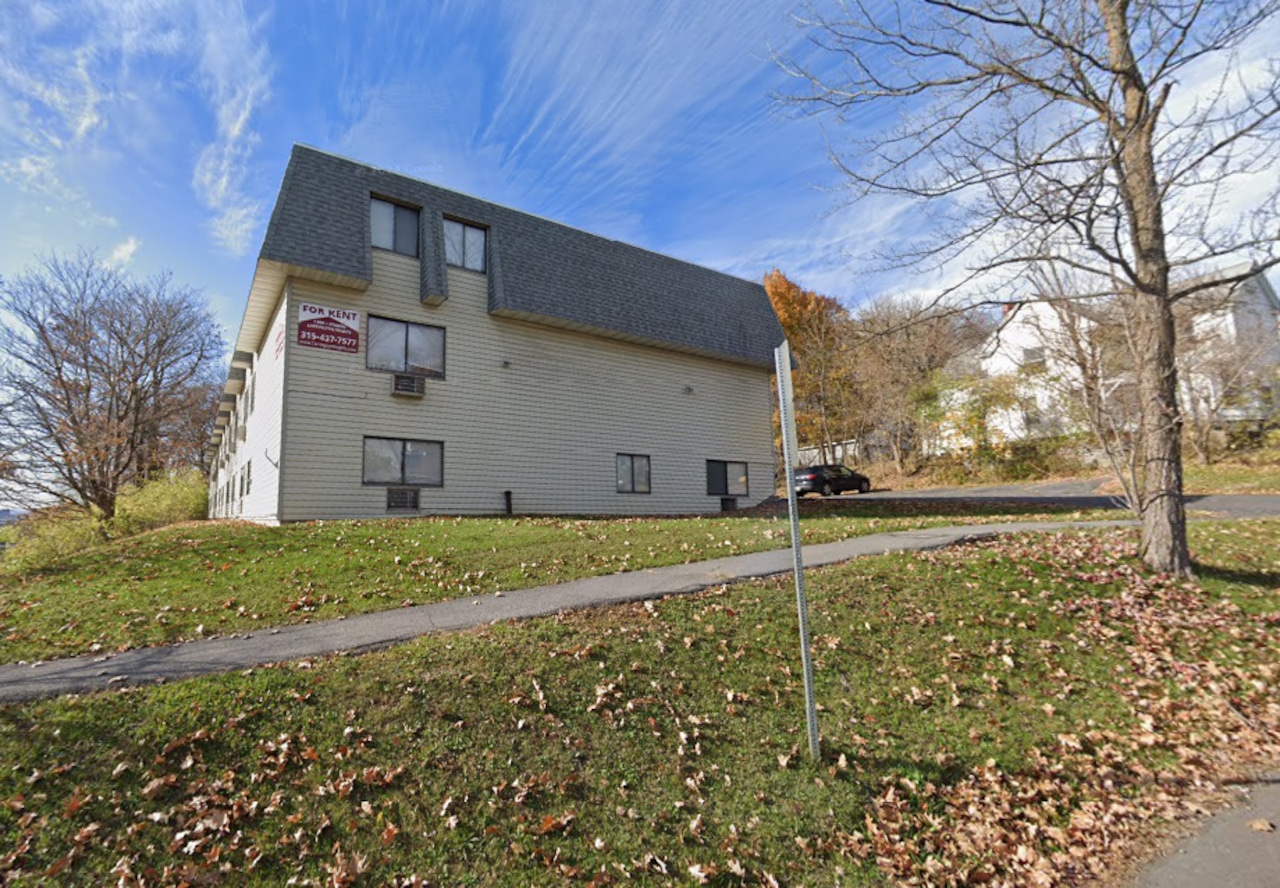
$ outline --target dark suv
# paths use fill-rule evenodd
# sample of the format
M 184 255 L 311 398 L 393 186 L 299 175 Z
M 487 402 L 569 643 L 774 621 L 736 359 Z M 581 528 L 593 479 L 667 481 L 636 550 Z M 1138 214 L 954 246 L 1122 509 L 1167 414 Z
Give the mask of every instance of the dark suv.
M 841 465 L 821 465 L 795 469 L 795 487 L 797 495 L 803 496 L 808 493 L 818 493 L 825 496 L 851 491 L 862 493 L 870 492 L 871 484 L 868 478 Z

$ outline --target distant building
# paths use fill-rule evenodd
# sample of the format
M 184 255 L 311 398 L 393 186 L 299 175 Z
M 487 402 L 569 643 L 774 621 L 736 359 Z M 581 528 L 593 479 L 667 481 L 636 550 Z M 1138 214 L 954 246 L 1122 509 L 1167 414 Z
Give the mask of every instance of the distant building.
M 209 451 L 211 516 L 273 522 L 431 513 L 689 513 L 752 505 L 773 493 L 770 375 L 773 350 L 784 336 L 763 288 L 759 285 L 299 145 L 291 157 L 261 250 Z
M 987 430 L 1003 441 L 1081 431 L 1075 396 L 1083 382 L 1082 366 L 1090 368 L 1102 399 L 1134 398 L 1135 377 L 1112 306 L 1104 299 L 1031 300 L 1005 304 L 1003 320 L 982 349 L 979 365 L 985 378 L 1012 380 L 1008 402 L 991 412 Z M 1273 383 L 1280 368 L 1280 300 L 1264 274 L 1256 274 L 1235 286 L 1212 288 L 1192 294 L 1176 304 L 1180 397 L 1184 413 L 1213 424 L 1264 420 L 1276 414 L 1280 393 Z M 969 443 L 952 430 L 947 441 L 951 448 Z M 1228 276 L 1248 269 L 1228 269 Z

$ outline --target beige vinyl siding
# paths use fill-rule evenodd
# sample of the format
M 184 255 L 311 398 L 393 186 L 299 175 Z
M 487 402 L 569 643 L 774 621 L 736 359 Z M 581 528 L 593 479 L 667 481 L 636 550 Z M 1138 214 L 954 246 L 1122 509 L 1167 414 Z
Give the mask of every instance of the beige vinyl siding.
M 510 489 L 517 512 L 594 513 L 658 513 L 714 511 L 721 501 L 705 492 L 707 459 L 749 462 L 750 496 L 738 500 L 745 507 L 774 492 L 769 373 L 764 370 L 488 315 L 485 275 L 449 267 L 449 300 L 437 308 L 420 304 L 418 260 L 375 249 L 372 286 L 363 293 L 292 278 L 286 289 L 287 391 L 282 520 L 386 515 L 385 488 L 361 484 L 363 437 L 372 436 L 444 442 L 444 486 L 420 489 L 421 512 L 490 513 L 504 509 L 503 491 Z M 446 328 L 446 379 L 426 379 L 426 397 L 416 399 L 391 396 L 391 374 L 365 369 L 369 314 Z M 360 311 L 361 350 L 351 355 L 296 345 L 299 303 Z M 614 459 L 617 452 L 650 456 L 652 494 L 617 494 Z

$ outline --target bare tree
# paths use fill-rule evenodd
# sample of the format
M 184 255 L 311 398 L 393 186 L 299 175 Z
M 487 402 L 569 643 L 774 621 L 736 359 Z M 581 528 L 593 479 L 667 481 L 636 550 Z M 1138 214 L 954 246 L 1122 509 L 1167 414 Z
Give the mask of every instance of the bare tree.
M 887 448 L 899 473 L 909 472 L 925 441 L 926 416 L 939 398 L 939 372 L 955 358 L 978 345 L 991 331 L 982 312 L 942 310 L 907 298 L 882 298 L 863 305 L 854 312 L 851 325 L 852 343 L 849 356 L 852 375 L 860 381 L 862 426 Z
M 983 281 L 991 293 L 993 272 L 1006 272 L 1009 285 L 1028 269 L 1043 263 L 1065 264 L 1094 279 L 1099 292 L 1124 293 L 1138 361 L 1135 369 L 1140 396 L 1142 558 L 1155 570 L 1191 573 L 1182 500 L 1181 419 L 1177 395 L 1173 305 L 1180 294 L 1171 282 L 1197 276 L 1203 289 L 1232 279 L 1212 273 L 1214 265 L 1244 258 L 1263 268 L 1276 264 L 1280 196 L 1270 172 L 1276 162 L 1275 138 L 1280 122 L 1279 70 L 1274 57 L 1246 72 L 1238 55 L 1277 15 L 1278 0 L 1242 0 L 1231 5 L 1200 0 L 931 0 L 886 4 L 846 0 L 830 15 L 813 10 L 802 22 L 818 52 L 808 58 L 780 60 L 805 85 L 790 101 L 832 113 L 865 134 L 837 159 L 855 195 L 891 195 L 921 202 L 932 218 L 931 237 L 903 244 L 892 256 L 898 262 L 937 267 L 961 256 L 968 267 L 966 285 Z M 1223 222 L 1233 182 L 1246 177 L 1254 191 L 1252 212 Z M 1206 71 L 1219 79 L 1205 86 Z
M 0 441 L 4 442 L 6 473 L 0 487 L 29 503 L 58 501 L 93 509 L 103 519 L 113 518 L 117 494 L 125 485 L 198 460 L 192 441 L 207 440 L 223 348 L 220 329 L 197 291 L 173 285 L 167 273 L 140 283 L 83 252 L 72 258 L 48 257 L 37 269 L 0 285 L 0 402 Z

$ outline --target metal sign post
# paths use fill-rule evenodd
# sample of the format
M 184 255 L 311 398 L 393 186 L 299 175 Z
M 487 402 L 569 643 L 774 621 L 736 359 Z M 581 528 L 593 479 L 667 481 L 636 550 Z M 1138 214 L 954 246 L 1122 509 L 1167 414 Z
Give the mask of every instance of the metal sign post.
M 793 561 L 804 684 L 807 729 L 810 757 L 816 761 L 820 758 L 820 753 L 808 619 L 808 608 L 805 590 L 797 498 L 795 490 L 795 465 L 798 449 L 793 403 L 791 373 L 791 357 L 789 343 L 784 341 L 774 352 L 779 402 L 779 410 L 790 520 Z

